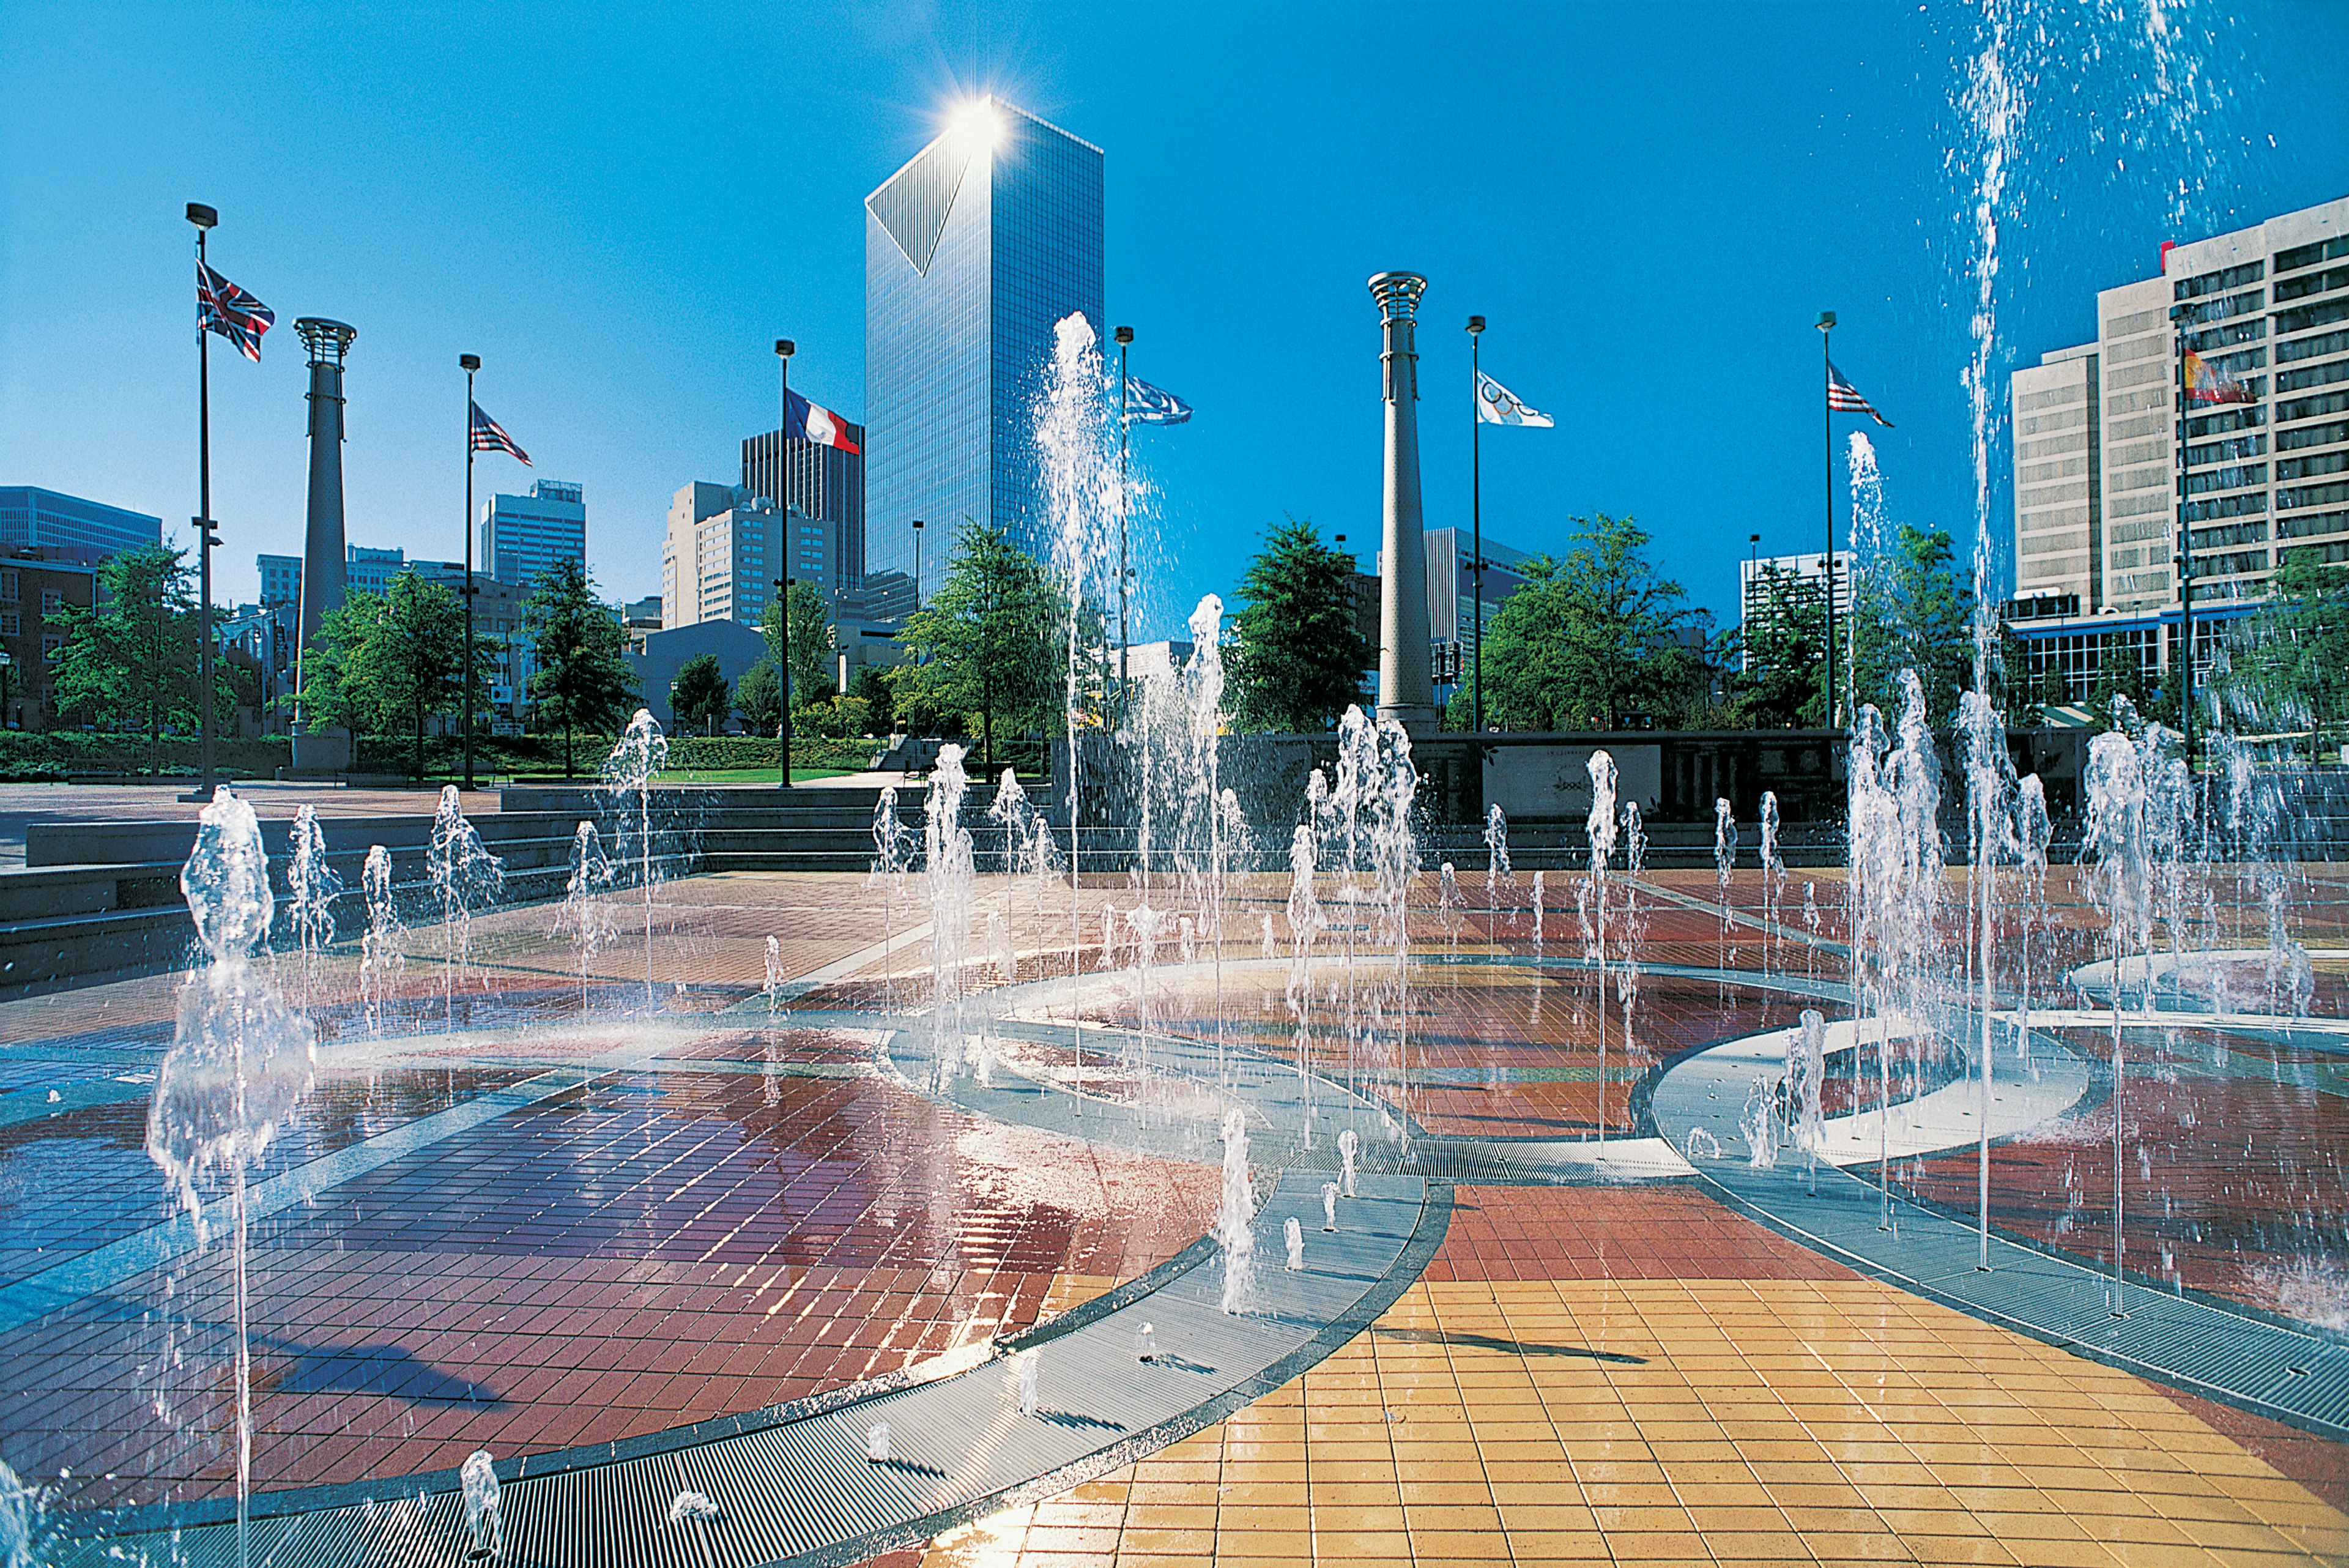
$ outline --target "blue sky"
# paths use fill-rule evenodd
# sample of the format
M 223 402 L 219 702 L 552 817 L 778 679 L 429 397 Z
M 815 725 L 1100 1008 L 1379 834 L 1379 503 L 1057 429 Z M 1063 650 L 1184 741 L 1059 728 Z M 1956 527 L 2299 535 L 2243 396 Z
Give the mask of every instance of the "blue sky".
M 774 337 L 795 337 L 794 387 L 862 419 L 863 197 L 926 140 L 957 96 L 992 89 L 1108 151 L 1108 312 L 1138 330 L 1133 369 L 1194 403 L 1195 422 L 1142 438 L 1161 496 L 1150 631 L 1164 635 L 1205 590 L 1229 592 L 1267 527 L 1292 513 L 1368 545 L 1379 508 L 1378 326 L 1364 278 L 1389 266 L 1425 272 L 1422 415 L 1430 526 L 1468 521 L 1467 313 L 1486 315 L 1485 367 L 1560 427 L 1489 432 L 1484 472 L 1488 535 L 1528 550 L 1557 546 L 1576 513 L 1633 514 L 1696 604 L 1733 612 L 1735 562 L 1757 531 L 1766 551 L 1818 548 L 1823 477 L 1816 312 L 1838 311 L 1837 364 L 1899 426 L 1876 431 L 1892 516 L 1973 534 L 1966 394 L 1974 150 L 1952 99 L 1990 26 L 1980 8 L 1951 5 L 136 5 L 15 0 L 0 27 L 0 483 L 38 483 L 183 521 L 196 509 L 189 200 L 219 207 L 213 263 L 279 312 L 261 365 L 214 354 L 214 464 L 222 597 L 253 595 L 254 553 L 299 551 L 305 479 L 301 314 L 354 323 L 347 454 L 350 537 L 445 559 L 462 550 L 461 350 L 482 355 L 480 400 L 538 461 L 481 460 L 482 493 L 551 475 L 585 484 L 594 573 L 615 597 L 655 592 L 666 501 L 687 480 L 733 478 L 739 437 L 772 423 Z M 2091 335 L 2094 290 L 2155 272 L 2158 245 L 2349 193 L 2337 76 L 2349 53 L 2349 5 L 2271 3 L 2249 11 L 2131 5 L 2008 6 L 2010 65 L 2029 105 L 2002 218 L 1995 368 Z

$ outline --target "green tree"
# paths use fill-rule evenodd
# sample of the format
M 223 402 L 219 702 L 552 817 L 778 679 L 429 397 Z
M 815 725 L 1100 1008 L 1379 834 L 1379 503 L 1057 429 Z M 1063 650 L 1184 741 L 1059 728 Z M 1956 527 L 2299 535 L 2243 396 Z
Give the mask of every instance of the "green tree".
M 781 684 L 773 663 L 762 657 L 736 682 L 733 696 L 735 711 L 742 720 L 747 733 L 770 737 L 780 732 L 781 710 Z
M 966 522 L 942 587 L 906 622 L 902 639 L 918 660 L 890 671 L 895 698 L 902 706 L 974 716 L 981 733 L 983 766 L 993 773 L 995 732 L 1000 724 L 1019 734 L 1043 726 L 1062 684 L 1064 607 L 1043 566 L 1001 534 L 976 522 Z
M 1576 542 L 1563 560 L 1539 556 L 1520 568 L 1527 579 L 1485 627 L 1484 670 L 1487 724 L 1515 730 L 1617 729 L 1634 717 L 1678 713 L 1706 674 L 1703 658 L 1680 639 L 1696 623 L 1679 583 L 1658 576 L 1644 553 L 1651 539 L 1632 520 L 1602 515 L 1574 519 Z M 1468 722 L 1465 689 L 1453 699 L 1448 716 L 1461 723 Z
M 852 679 L 852 693 L 867 704 L 868 722 L 874 733 L 886 735 L 893 730 L 895 718 L 893 691 L 885 670 L 878 666 L 865 665 L 855 668 Z
M 415 740 L 413 773 L 419 784 L 424 776 L 424 742 L 429 720 L 457 711 L 463 702 L 467 645 L 465 614 L 456 595 L 444 586 L 426 582 L 409 566 L 392 579 L 376 615 L 353 618 L 365 621 L 364 639 L 347 649 L 339 662 L 339 685 L 357 713 L 371 719 L 377 733 L 388 734 L 410 724 Z M 487 648 L 477 637 L 472 651 L 473 679 L 481 680 L 491 659 Z M 346 602 L 373 597 L 352 595 Z
M 1356 628 L 1352 591 L 1353 557 L 1323 545 L 1313 524 L 1293 518 L 1273 530 L 1239 586 L 1244 606 L 1234 618 L 1233 645 L 1226 657 L 1226 703 L 1235 729 L 1244 732 L 1313 732 L 1330 729 L 1347 706 L 1366 701 L 1361 672 L 1377 659 L 1377 649 Z
M 1915 670 L 1923 687 L 1930 722 L 1943 726 L 1956 720 L 1959 695 L 1974 684 L 1974 597 L 1971 586 L 1956 572 L 1951 537 L 1946 530 L 1921 530 L 1903 524 L 1892 546 L 1860 568 L 1850 622 L 1851 712 L 1861 703 L 1874 703 L 1889 722 L 1898 707 L 1898 678 L 1902 669 Z
M 705 653 L 687 660 L 678 672 L 672 690 L 672 709 L 678 722 L 711 733 L 731 710 L 731 691 L 714 654 Z
M 56 660 L 54 686 L 60 708 L 96 726 L 146 735 L 151 772 L 160 769 L 160 740 L 166 730 L 192 726 L 200 714 L 202 634 L 193 574 L 180 551 L 158 544 L 120 553 L 105 561 L 98 571 L 97 609 L 67 606 L 45 622 L 64 635 Z
M 1762 567 L 1744 624 L 1724 635 L 1723 658 L 1730 670 L 1731 701 L 1744 723 L 1759 728 L 1819 727 L 1826 723 L 1826 600 L 1823 582 L 1771 566 Z
M 2208 693 L 2198 693 L 2198 711 L 2217 712 L 2240 732 L 2273 734 L 2308 732 L 2312 756 L 2321 755 L 2327 738 L 2349 720 L 2349 566 L 2324 563 L 2313 548 L 2282 550 L 2262 607 L 2233 627 L 2225 639 L 2220 667 L 2210 672 Z M 2173 690 L 2178 686 L 2174 673 L 2164 684 Z
M 766 638 L 771 668 L 782 668 L 782 625 L 789 617 L 791 689 L 795 707 L 820 702 L 833 695 L 837 685 L 831 670 L 833 634 L 823 596 L 814 585 L 802 581 L 792 581 L 784 598 L 770 600 L 762 616 L 761 628 Z
M 524 611 L 524 625 L 533 642 L 535 666 L 526 686 L 535 724 L 542 730 L 562 729 L 565 777 L 574 774 L 574 738 L 580 728 L 594 732 L 616 730 L 638 697 L 638 681 L 626 658 L 627 633 L 617 613 L 596 598 L 593 583 L 579 562 L 564 558 L 539 576 Z

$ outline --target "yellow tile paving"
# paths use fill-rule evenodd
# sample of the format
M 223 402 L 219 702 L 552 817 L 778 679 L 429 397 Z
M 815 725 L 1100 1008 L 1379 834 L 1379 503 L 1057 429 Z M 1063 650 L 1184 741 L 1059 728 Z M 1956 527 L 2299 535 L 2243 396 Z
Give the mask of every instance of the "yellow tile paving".
M 932 1543 L 925 1568 L 1040 1568 L 1045 1564 L 1370 1564 L 1508 1562 L 2087 1564 L 2095 1568 L 2349 1563 L 2349 1519 L 2146 1383 L 1869 1281 L 1702 1281 L 1424 1283 L 1413 1287 L 1373 1328 L 1310 1371 L 1226 1420 L 1094 1482 L 974 1522 Z M 1082 1301 L 1107 1282 L 1063 1281 L 1055 1304 Z

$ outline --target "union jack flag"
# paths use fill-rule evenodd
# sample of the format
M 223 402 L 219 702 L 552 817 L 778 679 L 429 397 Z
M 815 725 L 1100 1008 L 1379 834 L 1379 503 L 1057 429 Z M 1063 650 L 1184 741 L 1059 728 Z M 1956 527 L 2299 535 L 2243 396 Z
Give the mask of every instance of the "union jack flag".
M 234 344 L 248 358 L 259 362 L 262 337 L 274 322 L 274 313 L 254 296 L 199 261 L 197 275 L 200 330 L 216 331 Z
M 498 424 L 475 403 L 471 403 L 470 448 L 474 451 L 504 451 L 528 466 L 532 466 L 530 458 Z
M 1893 428 L 1892 423 L 1875 410 L 1830 362 L 1826 367 L 1827 381 L 1827 405 L 1830 411 L 1866 412 L 1886 428 Z

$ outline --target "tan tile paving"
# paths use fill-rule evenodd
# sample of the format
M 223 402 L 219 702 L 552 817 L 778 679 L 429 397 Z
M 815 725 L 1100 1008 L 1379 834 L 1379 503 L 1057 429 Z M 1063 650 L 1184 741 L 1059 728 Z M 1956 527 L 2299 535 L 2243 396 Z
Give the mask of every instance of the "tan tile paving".
M 2152 1386 L 1865 1279 L 1424 1282 L 1412 1288 L 1368 1334 L 1230 1418 L 1092 1483 L 978 1521 L 932 1543 L 930 1568 L 1035 1568 L 1049 1563 L 1544 1563 L 2155 1564 L 2315 1563 L 2349 1562 L 2349 1518 Z M 1052 1302 L 1082 1300 L 1101 1282 L 1058 1282 Z

